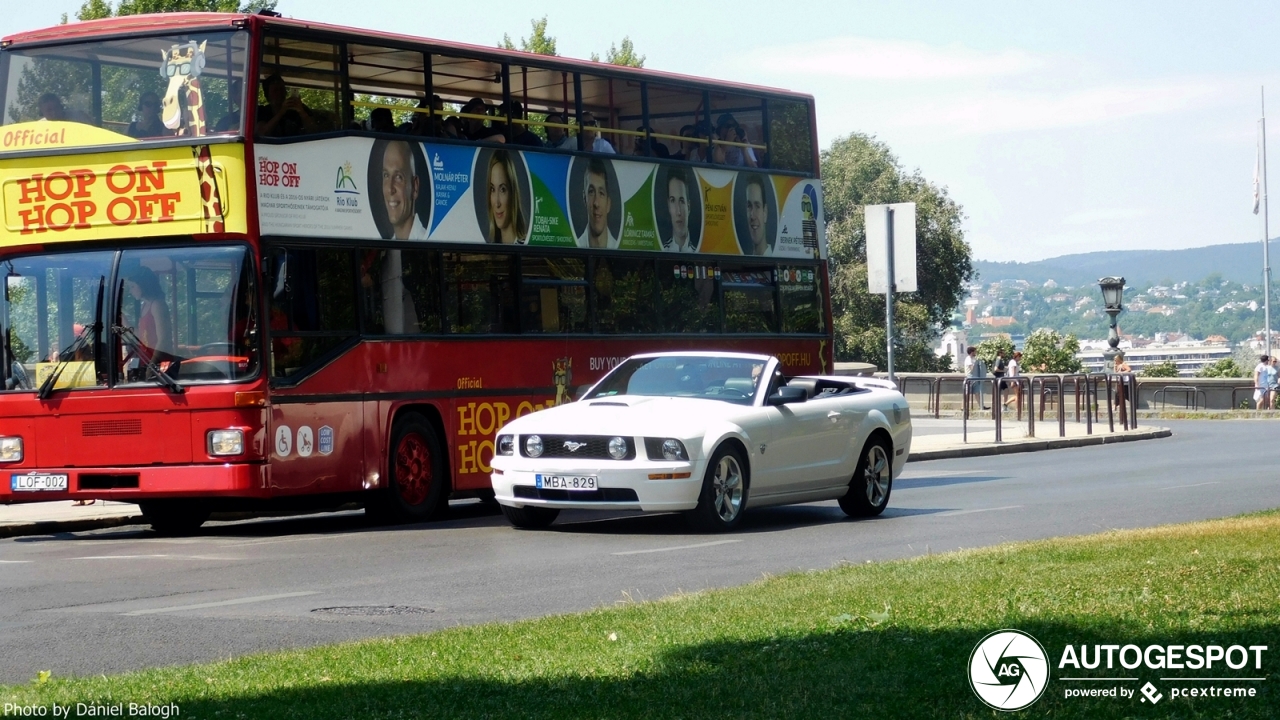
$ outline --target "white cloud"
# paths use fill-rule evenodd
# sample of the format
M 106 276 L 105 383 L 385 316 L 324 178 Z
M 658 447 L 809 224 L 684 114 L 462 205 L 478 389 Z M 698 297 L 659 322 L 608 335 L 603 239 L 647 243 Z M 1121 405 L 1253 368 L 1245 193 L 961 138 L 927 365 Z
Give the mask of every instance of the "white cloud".
M 982 52 L 957 45 L 933 46 L 921 42 L 848 36 L 812 42 L 775 46 L 753 51 L 745 60 L 759 70 L 790 75 L 823 75 L 862 80 L 949 80 L 965 78 L 986 78 L 1021 73 L 1041 67 L 1042 59 L 1020 50 Z

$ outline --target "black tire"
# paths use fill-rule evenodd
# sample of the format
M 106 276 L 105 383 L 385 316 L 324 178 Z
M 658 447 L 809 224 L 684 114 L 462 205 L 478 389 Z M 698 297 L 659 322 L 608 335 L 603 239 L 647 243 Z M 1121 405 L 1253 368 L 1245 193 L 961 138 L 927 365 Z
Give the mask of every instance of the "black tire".
M 713 454 L 707 468 L 696 508 L 686 513 L 686 519 L 693 529 L 704 532 L 724 532 L 738 526 L 747 503 L 749 484 L 749 470 L 741 451 L 731 446 L 721 445 Z
M 172 536 L 188 535 L 197 531 L 210 518 L 211 510 L 200 502 L 191 500 L 158 500 L 138 503 L 144 519 L 158 534 Z
M 366 512 L 377 521 L 387 523 L 407 523 L 424 521 L 438 515 L 447 505 L 447 481 L 441 442 L 433 426 L 419 413 L 407 413 L 398 417 L 393 426 L 387 466 L 387 485 L 366 505 Z
M 526 530 L 546 528 L 552 524 L 560 513 L 560 509 L 529 506 L 519 508 L 501 505 L 502 512 L 513 527 Z
M 839 505 L 846 514 L 852 517 L 870 517 L 880 515 L 887 506 L 892 488 L 892 451 L 884 439 L 871 439 L 865 445 L 846 494 L 839 499 Z

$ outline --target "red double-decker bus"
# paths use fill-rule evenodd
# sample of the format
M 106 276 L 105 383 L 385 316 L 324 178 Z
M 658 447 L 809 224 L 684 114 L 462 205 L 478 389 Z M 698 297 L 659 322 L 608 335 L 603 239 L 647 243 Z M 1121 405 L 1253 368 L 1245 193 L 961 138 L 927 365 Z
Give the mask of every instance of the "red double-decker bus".
M 285 19 L 269 14 L 166 14 L 76 23 L 7 37 L 0 52 L 0 183 L 3 206 L 0 261 L 5 277 L 0 402 L 0 503 L 97 498 L 136 502 L 159 531 L 191 531 L 217 510 L 332 507 L 355 502 L 392 521 L 425 518 L 459 497 L 486 497 L 495 431 L 508 419 L 564 402 L 631 353 L 668 349 L 731 349 L 773 353 L 795 373 L 828 371 L 833 358 L 813 98 L 779 90 Z

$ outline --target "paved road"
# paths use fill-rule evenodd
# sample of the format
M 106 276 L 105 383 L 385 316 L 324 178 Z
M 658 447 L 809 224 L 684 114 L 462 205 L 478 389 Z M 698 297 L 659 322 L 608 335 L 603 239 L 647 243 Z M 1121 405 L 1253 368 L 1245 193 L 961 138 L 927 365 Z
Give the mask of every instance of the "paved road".
M 580 610 L 630 599 L 653 599 L 675 592 L 747 583 L 766 573 L 829 567 L 841 561 L 883 560 L 1019 540 L 1210 518 L 1280 506 L 1280 488 L 1269 454 L 1280 424 L 1267 421 L 1169 422 L 1176 434 L 1170 439 L 1024 454 L 911 464 L 893 492 L 889 510 L 878 520 L 847 521 L 834 502 L 765 510 L 747 516 L 743 531 L 727 536 L 688 535 L 678 516 L 566 513 L 550 532 L 518 532 L 480 505 L 457 507 L 449 521 L 390 529 L 368 527 L 358 513 L 214 524 L 200 538 L 164 539 L 137 528 L 0 540 L 0 683 L 25 682 L 43 669 L 60 676 L 111 673 L 138 668 L 209 660 L 258 651 Z M 430 610 L 387 617 L 314 612 L 321 607 L 394 605 Z

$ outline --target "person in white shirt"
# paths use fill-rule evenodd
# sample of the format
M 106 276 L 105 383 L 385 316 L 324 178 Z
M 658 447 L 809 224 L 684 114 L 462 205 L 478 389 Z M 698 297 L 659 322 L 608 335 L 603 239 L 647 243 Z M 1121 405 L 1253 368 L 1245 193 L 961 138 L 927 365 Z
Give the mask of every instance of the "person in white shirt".
M 1013 378 L 1020 376 L 1022 355 L 1021 351 L 1015 351 L 1012 357 L 1007 364 L 1006 377 Z M 1022 401 L 1022 388 L 1020 383 L 1015 382 L 1009 384 L 1013 391 L 1003 402 L 1006 407 L 1016 401 L 1019 414 L 1021 413 Z
M 616 154 L 616 151 L 611 143 L 600 136 L 598 130 L 599 124 L 592 113 L 584 112 L 580 117 L 580 124 L 583 149 L 595 152 L 611 154 Z
M 612 235 L 608 225 L 608 221 L 611 208 L 611 198 L 608 183 L 608 173 L 603 160 L 596 158 L 587 163 L 584 179 L 584 202 L 587 213 L 587 227 L 578 240 L 579 247 L 584 247 L 614 249 L 618 248 L 618 240 Z
M 547 140 L 544 147 L 555 149 L 576 150 L 576 144 L 563 127 L 552 126 L 566 124 L 564 115 L 557 113 L 547 114 L 545 128 Z
M 1254 398 L 1258 410 L 1269 409 L 1270 392 L 1268 392 L 1269 356 L 1263 354 L 1254 369 L 1253 380 L 1255 389 Z

